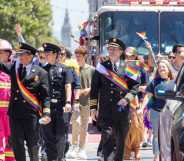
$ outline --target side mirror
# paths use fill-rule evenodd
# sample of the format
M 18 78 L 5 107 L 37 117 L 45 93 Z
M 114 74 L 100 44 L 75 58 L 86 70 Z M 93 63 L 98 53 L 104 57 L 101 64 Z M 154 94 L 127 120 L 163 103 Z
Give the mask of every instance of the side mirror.
M 159 84 L 155 89 L 155 96 L 162 99 L 176 99 L 176 85 L 174 81 L 170 81 L 168 82 Z
M 176 81 L 170 81 L 166 83 L 160 84 L 155 88 L 155 93 L 156 97 L 163 99 L 168 99 L 175 100 L 184 101 L 184 63 L 180 70 L 177 76 Z
M 180 70 L 177 76 L 176 83 L 176 88 L 177 92 L 182 93 L 184 92 L 184 63 Z

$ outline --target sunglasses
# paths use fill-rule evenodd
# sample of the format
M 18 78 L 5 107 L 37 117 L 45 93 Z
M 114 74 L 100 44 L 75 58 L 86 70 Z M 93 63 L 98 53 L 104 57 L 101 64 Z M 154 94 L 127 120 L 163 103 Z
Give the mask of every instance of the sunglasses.
M 1 52 L 12 53 L 10 50 L 0 50 L 0 54 Z
M 169 59 L 175 59 L 175 56 L 169 56 Z

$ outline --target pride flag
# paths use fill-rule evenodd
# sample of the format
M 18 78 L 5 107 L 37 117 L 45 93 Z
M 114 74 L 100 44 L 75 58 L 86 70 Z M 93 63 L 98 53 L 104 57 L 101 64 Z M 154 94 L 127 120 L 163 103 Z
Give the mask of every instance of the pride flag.
M 135 65 L 139 67 L 144 69 L 145 71 L 149 71 L 149 66 L 147 64 L 143 63 L 138 60 L 136 60 Z
M 137 35 L 144 40 L 146 40 L 147 39 L 146 32 L 136 32 Z
M 140 76 L 140 74 L 139 69 L 138 71 L 135 67 L 129 66 L 128 65 L 125 69 L 125 75 L 130 78 L 136 81 L 138 81 L 138 80 Z

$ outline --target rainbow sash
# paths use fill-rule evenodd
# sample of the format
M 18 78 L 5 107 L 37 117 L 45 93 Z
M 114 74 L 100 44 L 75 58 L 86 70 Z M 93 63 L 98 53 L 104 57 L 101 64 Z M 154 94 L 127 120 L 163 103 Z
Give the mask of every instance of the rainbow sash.
M 42 108 L 40 103 L 36 97 L 26 88 L 20 80 L 17 68 L 16 71 L 16 77 L 17 83 L 23 97 L 31 106 L 30 106 L 34 111 L 38 112 L 38 113 L 41 117 L 42 113 Z
M 105 77 L 111 81 L 121 89 L 124 91 L 130 90 L 128 88 L 128 85 L 126 81 L 122 78 L 118 76 L 118 75 L 107 69 L 102 65 L 100 63 L 98 64 L 97 65 L 96 70 L 100 73 L 104 75 Z
M 96 67 L 96 70 L 103 75 L 108 79 L 111 81 L 121 89 L 126 92 L 129 90 L 127 82 L 122 78 L 118 76 L 118 75 L 107 69 L 102 65 L 99 62 Z M 139 101 L 137 95 L 132 101 L 131 99 L 130 106 L 131 106 L 136 109 L 138 106 L 139 108 Z

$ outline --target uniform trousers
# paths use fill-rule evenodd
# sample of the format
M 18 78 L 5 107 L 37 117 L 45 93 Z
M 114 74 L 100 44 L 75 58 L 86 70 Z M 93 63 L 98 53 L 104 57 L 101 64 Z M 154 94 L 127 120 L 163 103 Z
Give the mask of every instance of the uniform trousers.
M 64 156 L 65 148 L 67 140 L 66 129 L 67 131 L 67 123 L 68 119 L 65 118 L 65 114 L 64 116 L 63 113 L 61 109 L 60 110 L 54 109 L 51 113 L 51 119 L 52 121 L 47 125 L 43 127 L 44 133 L 44 139 L 46 147 L 46 150 L 48 161 L 52 161 L 55 160 L 60 161 L 64 160 Z
M 124 149 L 126 137 L 129 129 L 129 115 L 127 114 L 122 114 L 122 117 L 120 117 L 121 119 L 113 123 L 111 124 L 113 125 L 107 125 L 107 123 L 105 127 L 102 127 L 102 146 L 104 158 L 104 161 L 122 161 L 124 156 Z
M 38 140 L 39 142 L 39 132 L 38 119 L 35 115 L 35 117 L 24 119 L 19 119 L 11 118 L 10 116 L 10 124 L 12 140 L 13 148 L 15 156 L 16 161 L 26 161 L 26 154 L 24 141 L 26 141 L 26 144 L 27 146 L 30 159 L 30 161 L 38 161 L 39 159 L 38 150 L 39 152 Z

